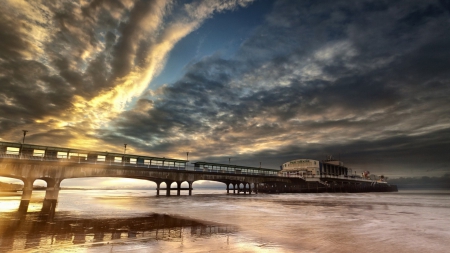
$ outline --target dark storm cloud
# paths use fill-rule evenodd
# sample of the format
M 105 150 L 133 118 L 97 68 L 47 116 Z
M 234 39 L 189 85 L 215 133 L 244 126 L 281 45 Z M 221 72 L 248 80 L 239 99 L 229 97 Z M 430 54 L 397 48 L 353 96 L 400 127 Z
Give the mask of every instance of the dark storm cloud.
M 142 47 L 150 47 L 151 41 L 140 42 L 146 28 L 140 22 L 147 16 L 148 21 L 158 13 L 164 12 L 155 3 L 163 1 L 139 1 L 134 5 L 126 1 L 93 1 L 84 6 L 72 1 L 42 2 L 34 1 L 22 5 L 6 4 L 0 11 L 0 134 L 4 138 L 8 138 L 10 131 L 19 126 L 26 126 L 41 120 L 55 117 L 63 121 L 70 121 L 73 116 L 66 113 L 74 108 L 76 96 L 87 101 L 117 86 L 115 79 L 124 75 L 130 68 L 130 64 L 134 64 L 132 58 L 137 53 L 130 49 L 139 41 Z M 157 22 L 148 22 L 150 26 L 157 26 Z M 33 129 L 41 129 L 38 125 Z
M 3 59 L 13 59 L 19 57 L 23 57 L 24 54 L 27 53 L 29 47 L 31 46 L 29 42 L 23 39 L 22 40 L 23 32 L 19 31 L 20 26 L 24 26 L 25 29 L 27 24 L 20 23 L 15 20 L 11 17 L 6 16 L 3 12 L 0 12 L 0 57 Z
M 143 98 L 134 110 L 123 113 L 117 124 L 121 134 L 145 139 L 151 150 L 169 150 L 188 144 L 194 146 L 200 157 L 228 155 L 232 153 L 246 153 L 241 158 L 263 157 L 265 161 L 270 160 L 280 162 L 280 158 L 317 157 L 319 153 L 334 153 L 350 149 L 347 159 L 381 157 L 385 169 L 390 164 L 404 169 L 409 166 L 422 167 L 432 160 L 441 165 L 450 163 L 442 151 L 449 147 L 448 129 L 450 125 L 449 97 L 450 35 L 448 31 L 450 24 L 449 1 L 277 1 L 271 14 L 267 16 L 266 23 L 260 27 L 244 42 L 236 55 L 227 61 L 219 55 L 208 57 L 190 65 L 184 77 L 159 91 L 160 96 L 150 101 Z M 139 108 L 143 103 L 149 106 Z M 280 148 L 282 142 L 287 148 Z
M 119 127 L 123 126 L 123 134 L 127 136 L 138 136 L 142 133 L 150 138 L 163 139 L 170 136 L 173 128 L 182 128 L 183 133 L 190 134 L 210 130 L 203 120 L 213 120 L 213 124 L 221 120 L 226 119 L 227 116 L 216 118 L 220 111 L 232 110 L 234 106 L 229 103 L 236 99 L 238 95 L 226 86 L 226 82 L 231 79 L 230 75 L 216 70 L 228 68 L 233 68 L 229 62 L 218 58 L 214 56 L 191 66 L 188 74 L 174 86 L 166 87 L 162 87 L 161 91 L 164 95 L 164 99 L 155 101 L 144 99 L 139 100 L 135 109 L 124 114 L 126 122 L 119 123 Z M 128 124 L 132 124 L 133 128 L 127 128 Z
M 46 50 L 54 67 L 58 69 L 61 77 L 74 88 L 73 93 L 88 99 L 95 97 L 100 93 L 115 86 L 115 78 L 123 76 L 130 68 L 130 59 L 135 53 L 123 49 L 125 43 L 128 48 L 134 46 L 128 41 L 139 40 L 132 33 L 126 31 L 134 29 L 135 33 L 139 32 L 141 28 L 134 22 L 146 14 L 150 15 L 151 5 L 154 1 L 145 1 L 146 8 L 142 8 L 143 4 L 139 2 L 129 11 L 121 1 L 93 1 L 89 5 L 81 7 L 81 14 L 77 11 L 79 7 L 70 2 L 55 3 L 49 7 L 54 14 L 53 19 L 57 26 L 57 31 L 46 46 Z M 85 54 L 92 54 L 92 60 L 88 62 L 86 71 L 83 66 L 85 62 Z M 124 14 L 130 15 L 129 20 L 122 20 Z M 102 47 L 104 42 L 104 49 L 95 53 L 98 47 Z M 113 62 L 111 67 L 109 61 Z
M 122 77 L 128 73 L 133 65 L 134 57 L 139 57 L 144 55 L 142 54 L 136 54 L 136 41 L 139 41 L 144 34 L 142 34 L 142 29 L 141 24 L 143 20 L 148 19 L 149 16 L 155 15 L 154 12 L 159 12 L 158 8 L 157 1 L 141 1 L 136 3 L 135 7 L 130 11 L 130 18 L 127 23 L 121 23 L 118 29 L 122 36 L 118 42 L 114 47 L 113 54 L 115 56 L 112 63 L 113 71 L 116 77 Z M 147 41 L 139 44 L 140 50 L 144 50 L 149 48 L 151 44 Z M 148 22 L 146 26 L 154 26 L 155 24 Z M 143 60 L 136 59 L 138 65 Z
M 267 150 L 243 156 L 231 156 L 232 163 L 248 166 L 259 167 L 259 161 L 264 168 L 279 168 L 280 165 L 288 161 L 300 158 L 305 158 L 321 160 L 331 155 L 336 159 L 341 159 L 345 165 L 358 173 L 368 170 L 375 174 L 384 174 L 394 178 L 406 175 L 406 174 L 412 177 L 424 175 L 425 172 L 430 176 L 438 176 L 446 173 L 450 173 L 450 162 L 447 158 L 446 150 L 450 147 L 450 131 L 447 129 L 419 136 L 409 136 L 403 135 L 391 137 L 377 141 L 355 141 L 347 143 L 323 144 L 310 144 L 292 145 L 286 146 L 279 150 Z M 230 156 L 214 157 L 207 157 L 200 157 L 208 161 L 222 163 L 227 163 Z

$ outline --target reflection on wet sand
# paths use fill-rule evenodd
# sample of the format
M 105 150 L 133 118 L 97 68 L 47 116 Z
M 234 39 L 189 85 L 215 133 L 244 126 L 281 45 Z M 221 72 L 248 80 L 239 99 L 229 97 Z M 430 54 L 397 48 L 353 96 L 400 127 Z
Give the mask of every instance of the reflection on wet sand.
M 154 240 L 173 241 L 182 241 L 184 237 L 199 238 L 204 237 L 208 237 L 215 234 L 228 234 L 236 231 L 234 227 L 215 224 L 175 217 L 163 214 L 152 214 L 141 217 L 109 219 L 94 218 L 88 219 L 71 219 L 70 214 L 58 213 L 55 219 L 55 207 L 48 209 L 43 208 L 40 212 L 19 212 L 3 214 L 0 218 L 0 252 L 4 252 L 22 250 L 44 250 L 59 249 L 76 245 L 78 247 L 88 247 L 99 246 L 109 244 L 118 244 L 136 241 L 145 242 Z

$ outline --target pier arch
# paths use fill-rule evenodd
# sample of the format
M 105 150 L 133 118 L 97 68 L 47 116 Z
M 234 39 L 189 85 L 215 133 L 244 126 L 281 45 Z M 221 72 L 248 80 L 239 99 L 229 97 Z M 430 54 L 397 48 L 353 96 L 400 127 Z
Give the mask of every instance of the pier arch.
M 182 189 L 186 189 L 193 188 L 190 186 L 193 186 L 188 183 L 190 182 L 184 181 L 180 182 L 179 183 L 179 188 Z M 181 190 L 179 195 L 189 195 L 189 191 Z
M 128 188 L 128 186 L 138 188 L 156 188 L 156 182 L 148 179 L 149 178 L 140 178 L 118 177 L 78 177 L 76 178 L 67 178 L 63 179 L 61 183 L 61 187 L 68 188 Z

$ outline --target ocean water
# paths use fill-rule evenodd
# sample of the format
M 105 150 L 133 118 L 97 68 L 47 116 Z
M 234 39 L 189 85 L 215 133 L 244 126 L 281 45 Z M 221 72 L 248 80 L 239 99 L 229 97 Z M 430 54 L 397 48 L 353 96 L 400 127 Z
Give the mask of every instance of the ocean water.
M 223 190 L 210 190 L 194 189 L 193 196 L 155 196 L 155 190 L 64 190 L 60 192 L 59 201 L 55 210 L 41 210 L 44 192 L 35 190 L 27 213 L 17 212 L 21 196 L 0 196 L 0 252 L 450 252 L 450 191 L 401 191 L 397 193 L 338 193 L 229 195 Z

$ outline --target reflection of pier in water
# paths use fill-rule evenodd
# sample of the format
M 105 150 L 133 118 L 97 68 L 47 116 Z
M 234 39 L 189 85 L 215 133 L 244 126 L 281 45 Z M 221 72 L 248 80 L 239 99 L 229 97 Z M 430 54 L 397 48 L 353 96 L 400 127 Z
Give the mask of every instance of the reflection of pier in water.
M 208 237 L 215 234 L 227 234 L 236 231 L 234 227 L 217 224 L 208 223 L 160 214 L 153 214 L 142 217 L 105 219 L 78 219 L 68 218 L 54 219 L 54 210 L 52 211 L 42 211 L 39 213 L 11 213 L 10 217 L 3 217 L 0 221 L 0 252 L 4 252 L 27 249 L 29 250 L 38 249 L 54 249 L 62 247 L 69 247 L 75 244 L 86 247 L 103 245 L 113 243 L 124 243 L 134 241 L 149 241 L 153 240 L 176 241 L 182 241 L 184 237 Z

